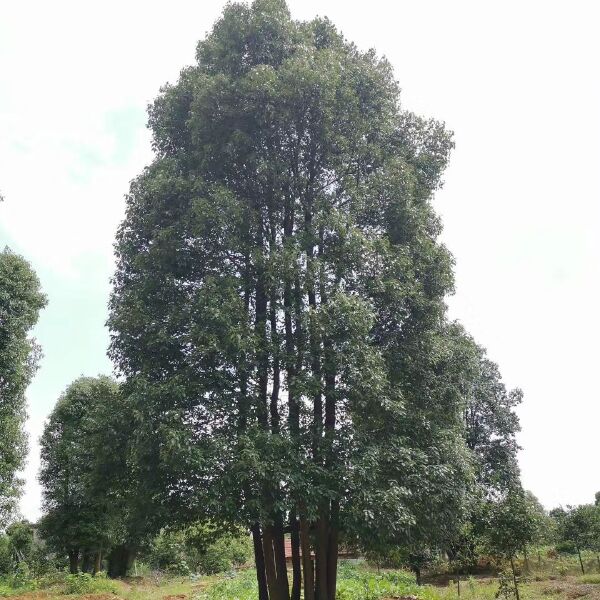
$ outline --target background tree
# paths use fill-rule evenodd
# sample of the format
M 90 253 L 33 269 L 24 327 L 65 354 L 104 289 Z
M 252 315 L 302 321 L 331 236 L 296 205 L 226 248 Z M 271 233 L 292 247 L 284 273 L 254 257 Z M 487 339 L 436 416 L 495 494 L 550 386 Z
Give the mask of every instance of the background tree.
M 567 507 L 566 511 L 554 513 L 558 518 L 558 533 L 560 542 L 565 543 L 571 543 L 574 547 L 577 553 L 582 574 L 584 574 L 585 570 L 581 554 L 581 550 L 595 550 L 599 547 L 598 540 L 598 534 L 600 530 L 600 512 L 595 505 L 586 504 L 573 507 Z
M 457 323 L 451 323 L 447 330 L 447 337 L 452 340 L 455 355 L 457 387 L 462 398 L 464 433 L 465 440 L 474 469 L 474 478 L 469 489 L 466 523 L 449 540 L 446 550 L 452 562 L 457 564 L 459 569 L 472 569 L 487 545 L 490 514 L 494 512 L 497 502 L 521 487 L 517 456 L 518 446 L 515 435 L 521 429 L 515 409 L 522 399 L 522 392 L 518 389 L 509 391 L 503 382 L 498 366 L 488 358 L 485 349 L 476 343 L 470 335 Z
M 500 559 L 508 560 L 511 567 L 515 593 L 518 600 L 519 600 L 519 591 L 516 571 L 514 561 L 516 555 L 535 539 L 538 531 L 538 519 L 537 508 L 532 504 L 531 499 L 520 487 L 514 487 L 501 498 L 487 506 L 487 528 L 486 532 L 487 546 L 490 553 Z
M 102 556 L 108 553 L 110 574 L 124 575 L 130 559 L 130 549 L 124 540 L 128 538 L 128 517 L 136 509 L 127 492 L 129 488 L 125 482 L 127 453 L 124 440 L 131 431 L 131 420 L 125 412 L 125 403 L 118 384 L 104 375 L 96 378 L 82 377 L 73 382 L 61 396 L 46 425 L 41 440 L 42 465 L 40 475 L 43 492 L 45 515 L 41 523 L 41 530 L 44 536 L 55 549 L 68 555 L 71 572 L 77 572 L 79 564 L 84 571 L 94 572 L 100 569 Z
M 413 396 L 405 394 L 408 415 L 406 436 L 411 436 L 411 446 L 416 447 L 425 440 L 429 448 L 441 448 L 435 443 L 451 430 L 452 407 L 459 407 L 459 423 L 454 422 L 454 431 L 462 433 L 468 448 L 462 462 L 474 466 L 474 478 L 455 477 L 453 487 L 443 481 L 444 488 L 418 498 L 418 505 L 411 512 L 416 515 L 421 510 L 418 526 L 394 534 L 383 519 L 383 531 L 377 537 L 365 532 L 367 542 L 378 546 L 368 549 L 370 554 L 376 553 L 384 563 L 387 555 L 396 555 L 399 551 L 405 556 L 407 566 L 419 571 L 427 561 L 445 551 L 456 571 L 474 567 L 489 527 L 489 515 L 495 502 L 520 484 L 515 435 L 520 427 L 514 409 L 523 396 L 519 390 L 509 392 L 502 382 L 498 367 L 487 358 L 485 350 L 475 343 L 458 323 L 447 323 L 437 332 L 435 350 L 406 354 L 412 359 L 400 370 L 405 376 L 411 373 L 411 361 L 416 364 L 412 387 Z M 427 399 L 427 413 L 423 411 L 423 398 Z M 544 512 L 533 497 L 531 502 Z M 440 429 L 431 428 L 437 420 Z M 443 497 L 442 506 L 435 503 Z
M 25 408 L 25 392 L 35 372 L 40 353 L 39 348 L 29 336 L 31 330 L 37 322 L 40 310 L 45 306 L 46 299 L 41 292 L 39 280 L 27 262 L 19 256 L 6 249 L 0 253 L 0 526 L 5 524 L 13 509 L 21 488 L 21 482 L 16 475 L 23 466 L 26 453 L 26 437 L 23 430 L 23 425 L 26 417 Z
M 515 435 L 520 431 L 519 419 L 514 410 L 521 403 L 523 394 L 519 389 L 508 391 L 502 381 L 498 366 L 486 357 L 486 351 L 455 325 L 454 335 L 459 336 L 460 343 L 465 346 L 462 353 L 465 360 L 464 392 L 466 397 L 464 416 L 467 446 L 475 456 L 478 483 L 486 498 L 491 498 L 519 483 L 520 477 L 517 458 L 518 446 Z
M 30 522 L 26 521 L 18 521 L 13 523 L 7 528 L 6 533 L 9 540 L 12 557 L 15 564 L 28 560 L 31 554 L 34 542 L 34 529 Z

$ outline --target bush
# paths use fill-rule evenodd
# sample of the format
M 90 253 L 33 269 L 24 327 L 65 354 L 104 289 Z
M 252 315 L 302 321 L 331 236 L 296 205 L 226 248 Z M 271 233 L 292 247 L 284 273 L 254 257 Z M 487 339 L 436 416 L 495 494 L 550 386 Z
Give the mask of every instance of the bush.
M 26 563 L 22 562 L 14 568 L 11 574 L 0 578 L 0 597 L 3 597 L 13 595 L 15 591 L 24 592 L 36 590 L 38 586 L 36 581 L 31 578 L 29 569 Z
M 0 534 L 0 576 L 5 575 L 11 572 L 13 565 L 9 540 L 7 536 Z
M 187 559 L 187 551 L 184 538 L 181 532 L 172 532 L 162 531 L 154 540 L 149 557 L 151 568 L 168 572 L 177 575 L 189 575 L 191 571 Z
M 210 588 L 205 592 L 201 592 L 199 596 L 194 596 L 192 600 L 227 600 L 231 599 L 240 600 L 257 600 L 257 591 L 256 574 L 251 570 L 239 573 L 234 577 L 230 577 L 222 580 Z
M 396 571 L 386 572 L 379 575 L 347 565 L 341 571 L 338 580 L 336 600 L 377 600 L 384 598 L 405 595 L 414 595 L 418 593 L 419 597 L 423 597 L 424 588 L 417 586 L 414 575 L 404 571 Z
M 81 594 L 101 592 L 106 592 L 117 593 L 117 587 L 113 582 L 107 579 L 105 573 L 99 573 L 93 576 L 88 573 L 81 573 L 67 575 L 65 579 L 65 594 Z
M 224 536 L 208 547 L 205 552 L 198 556 L 198 568 L 201 573 L 208 575 L 228 571 L 235 567 L 238 567 L 247 562 L 251 554 L 250 540 L 248 536 L 239 537 L 233 536 Z
M 565 541 L 556 545 L 556 551 L 561 554 L 567 554 L 572 555 L 577 554 L 577 549 L 574 543 L 569 541 Z

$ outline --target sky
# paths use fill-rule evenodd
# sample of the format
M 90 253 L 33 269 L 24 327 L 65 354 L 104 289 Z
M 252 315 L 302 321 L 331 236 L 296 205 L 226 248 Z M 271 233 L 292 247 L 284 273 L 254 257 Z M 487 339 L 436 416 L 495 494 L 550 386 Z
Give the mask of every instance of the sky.
M 456 147 L 435 205 L 445 224 L 443 239 L 456 259 L 456 294 L 449 299 L 450 316 L 460 320 L 499 365 L 508 387 L 522 387 L 525 399 L 518 411 L 522 424 L 520 462 L 524 484 L 548 507 L 589 502 L 600 487 L 597 465 L 599 409 L 597 341 L 600 337 L 600 237 L 598 231 L 600 212 L 600 101 L 598 11 L 595 1 L 375 0 L 289 0 L 293 15 L 302 20 L 325 14 L 362 49 L 374 48 L 391 61 L 401 86 L 403 108 L 444 121 L 455 134 Z M 193 63 L 196 44 L 212 26 L 224 6 L 222 0 L 116 1 L 27 0 L 0 3 L 0 189 L 6 200 L 0 206 L 0 247 L 8 246 L 30 259 L 49 301 L 34 332 L 45 354 L 28 394 L 30 450 L 21 513 L 33 521 L 40 516 L 38 440 L 46 418 L 63 389 L 77 376 L 113 372 L 107 356 L 107 303 L 114 264 L 112 246 L 129 183 L 152 159 L 145 109 L 165 82 L 174 82 L 183 66 Z

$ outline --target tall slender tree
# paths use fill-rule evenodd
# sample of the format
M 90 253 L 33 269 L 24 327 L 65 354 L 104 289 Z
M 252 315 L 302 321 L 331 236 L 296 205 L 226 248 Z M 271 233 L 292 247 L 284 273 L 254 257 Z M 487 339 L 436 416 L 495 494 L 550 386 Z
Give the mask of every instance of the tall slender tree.
M 283 0 L 256 0 L 251 6 L 231 4 L 198 49 L 196 65 L 184 70 L 177 84 L 165 87 L 149 112 L 156 159 L 132 184 L 116 245 L 118 264 L 111 303 L 112 357 L 127 380 L 139 422 L 136 437 L 140 475 L 175 519 L 208 517 L 214 521 L 244 524 L 253 532 L 260 600 L 298 600 L 302 576 L 305 600 L 334 600 L 340 535 L 423 532 L 434 506 L 443 513 L 461 505 L 469 472 L 461 420 L 463 400 L 451 380 L 445 342 L 445 296 L 452 288 L 451 256 L 437 240 L 441 226 L 430 204 L 453 144 L 443 126 L 400 110 L 398 89 L 389 64 L 371 51 L 362 53 L 325 20 L 294 22 Z M 293 567 L 290 587 L 284 553 L 285 531 L 291 532 Z
M 27 444 L 23 427 L 26 416 L 25 401 L 25 392 L 35 372 L 40 354 L 40 348 L 30 336 L 31 330 L 37 322 L 40 310 L 45 306 L 46 300 L 40 289 L 39 280 L 28 263 L 21 257 L 6 249 L 0 253 L 0 526 L 4 525 L 13 510 L 21 488 L 21 482 L 17 476 L 18 471 L 23 467 Z

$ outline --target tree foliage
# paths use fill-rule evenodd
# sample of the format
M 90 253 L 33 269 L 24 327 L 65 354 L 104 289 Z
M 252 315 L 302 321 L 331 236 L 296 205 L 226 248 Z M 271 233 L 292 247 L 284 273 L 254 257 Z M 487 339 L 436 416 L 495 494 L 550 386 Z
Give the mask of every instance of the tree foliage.
M 556 522 L 557 535 L 559 547 L 571 546 L 578 555 L 581 571 L 585 572 L 584 565 L 581 556 L 582 551 L 589 550 L 600 553 L 600 507 L 596 504 L 583 504 L 576 506 L 569 506 L 565 509 L 560 508 L 552 511 L 552 515 Z
M 26 438 L 23 427 L 26 416 L 25 403 L 25 392 L 35 372 L 40 355 L 40 349 L 29 336 L 38 319 L 39 312 L 45 306 L 45 298 L 41 292 L 39 280 L 28 263 L 23 258 L 6 249 L 0 253 L 0 525 L 5 524 L 13 509 L 15 501 L 20 493 L 21 483 L 16 474 L 23 466 L 26 453 Z
M 142 535 L 142 518 L 138 503 L 144 499 L 134 494 L 135 473 L 130 470 L 128 441 L 131 433 L 131 418 L 126 400 L 116 382 L 104 375 L 96 378 L 82 377 L 74 381 L 61 396 L 46 425 L 41 440 L 42 466 L 40 476 L 43 492 L 45 514 L 41 524 L 43 535 L 56 550 L 69 555 L 71 571 L 76 572 L 81 558 L 81 568 L 86 571 L 97 570 L 103 554 L 108 558 L 110 572 L 123 576 Z
M 305 560 L 305 598 L 330 599 L 334 596 L 339 535 L 355 536 L 364 542 L 403 535 L 419 540 L 431 538 L 456 520 L 468 489 L 469 463 L 464 441 L 459 371 L 446 323 L 444 297 L 452 288 L 452 258 L 438 240 L 441 226 L 431 204 L 453 143 L 441 124 L 403 112 L 390 65 L 371 51 L 362 53 L 326 20 L 295 22 L 282 0 L 258 0 L 251 6 L 229 4 L 210 35 L 198 45 L 197 64 L 184 70 L 177 84 L 166 86 L 149 111 L 156 160 L 133 182 L 117 241 L 118 265 L 111 304 L 112 356 L 126 379 L 139 417 L 138 450 L 145 474 L 175 519 L 208 518 L 254 528 L 261 599 L 290 597 L 282 550 L 285 522 L 291 530 L 295 553 L 291 596 L 299 597 L 299 546 L 316 551 L 316 574 Z

